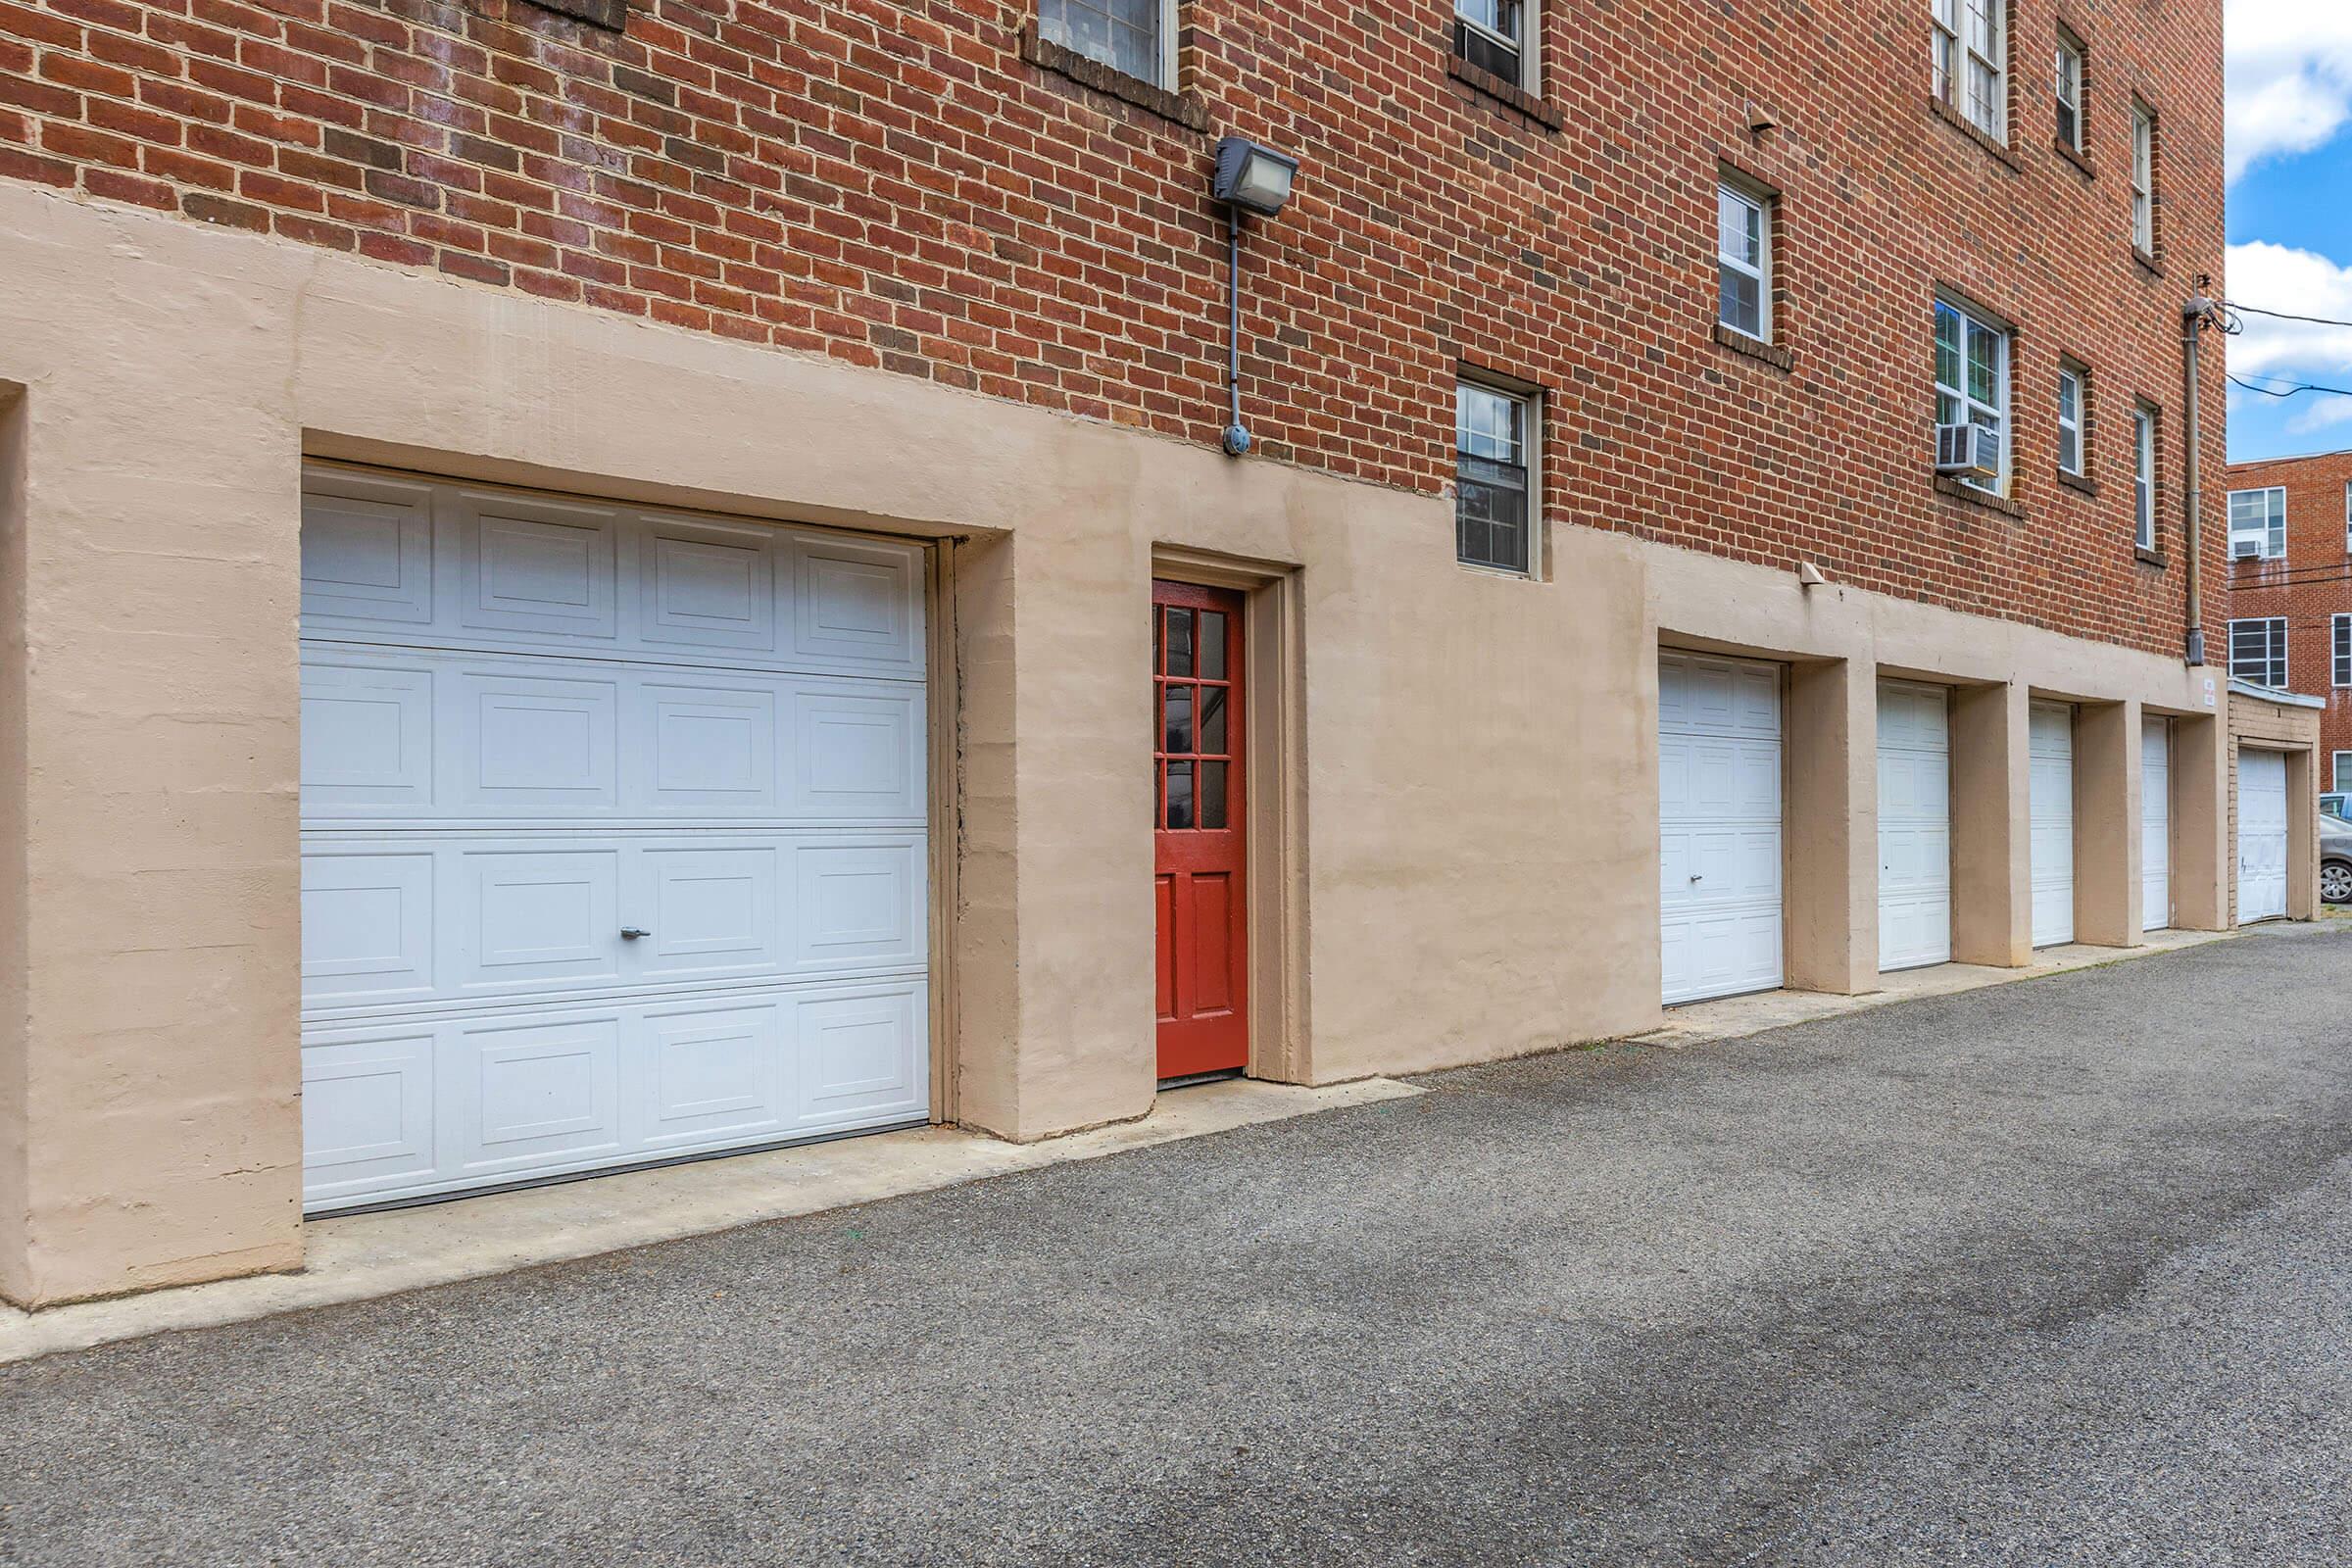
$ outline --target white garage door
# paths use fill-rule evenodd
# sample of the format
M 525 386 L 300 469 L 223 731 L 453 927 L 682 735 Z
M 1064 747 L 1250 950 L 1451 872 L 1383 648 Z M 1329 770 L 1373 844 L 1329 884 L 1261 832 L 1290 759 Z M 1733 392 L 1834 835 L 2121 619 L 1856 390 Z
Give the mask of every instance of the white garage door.
M 2170 720 L 2160 716 L 2144 719 L 2142 773 L 2142 860 L 2143 874 L 2141 922 L 2143 931 L 2166 929 L 2172 925 L 2169 865 L 2171 833 L 2170 820 Z
M 926 750 L 922 557 L 917 549 L 846 536 L 322 468 L 306 474 L 302 600 L 303 1045 L 307 1205 L 315 1212 L 925 1120 L 928 1109 Z
M 2238 920 L 2240 924 L 2285 915 L 2287 906 L 2288 823 L 2285 757 L 2279 753 L 2241 749 L 2238 763 Z
M 1660 771 L 1663 999 L 1669 1004 L 1774 988 L 1782 984 L 1782 745 L 1779 666 L 1718 658 L 1660 654 Z
M 1878 759 L 1880 961 L 1883 972 L 1946 962 L 1951 956 L 1950 736 L 1944 688 L 1882 680 L 1879 687 Z
M 2073 710 L 2069 705 L 2035 702 L 2030 713 L 2030 837 L 2033 944 L 2036 948 L 2071 942 L 2075 932 L 2074 843 Z

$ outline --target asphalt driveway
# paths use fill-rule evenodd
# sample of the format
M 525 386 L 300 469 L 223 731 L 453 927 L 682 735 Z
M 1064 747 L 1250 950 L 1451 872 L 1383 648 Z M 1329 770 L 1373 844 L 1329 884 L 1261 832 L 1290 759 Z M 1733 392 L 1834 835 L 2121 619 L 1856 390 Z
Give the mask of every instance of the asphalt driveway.
M 429 1293 L 110 1347 L 0 1370 L 0 1562 L 37 1564 L 564 1565 L 906 1563 L 2337 1564 L 2352 1546 L 2352 935 L 2299 934 L 2229 943 L 1677 1052 L 1622 1046 L 1438 1076 L 1422 1096 Z

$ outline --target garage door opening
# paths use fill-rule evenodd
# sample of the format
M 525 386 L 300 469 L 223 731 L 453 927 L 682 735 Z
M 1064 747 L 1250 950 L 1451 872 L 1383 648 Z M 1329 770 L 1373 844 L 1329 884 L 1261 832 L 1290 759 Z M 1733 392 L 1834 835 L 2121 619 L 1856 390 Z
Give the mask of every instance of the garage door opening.
M 2075 870 L 2073 709 L 2070 705 L 2036 701 L 2031 707 L 2029 743 L 2032 941 L 2034 949 L 2073 942 L 2075 933 Z
M 316 466 L 306 471 L 302 542 L 303 1068 L 307 1211 L 331 1212 L 919 1123 L 929 1120 L 929 880 L 924 550 L 815 530 Z
M 2159 716 L 2145 718 L 2143 728 L 2141 852 L 2142 866 L 2141 928 L 2145 933 L 2169 928 L 2174 924 L 2171 901 L 2171 719 Z
M 1783 793 L 1782 668 L 1776 664 L 1666 652 L 1659 657 L 1662 995 L 1667 1004 L 1777 988 L 1783 984 Z
M 2246 749 L 2239 752 L 2237 802 L 2238 831 L 2238 924 L 2283 917 L 2287 912 L 2288 822 L 2287 761 L 2283 753 Z
M 1883 680 L 1879 686 L 1878 760 L 1880 969 L 1886 972 L 1943 963 L 1951 960 L 1951 743 L 1947 693 L 1942 687 Z

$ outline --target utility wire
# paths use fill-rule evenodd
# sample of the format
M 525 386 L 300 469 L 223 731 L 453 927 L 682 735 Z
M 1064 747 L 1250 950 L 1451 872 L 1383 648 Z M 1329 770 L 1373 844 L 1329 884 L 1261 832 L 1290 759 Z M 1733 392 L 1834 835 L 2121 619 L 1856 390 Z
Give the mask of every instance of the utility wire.
M 2322 317 L 2280 312 L 2244 304 L 2236 301 L 2222 301 L 2227 308 L 2274 318 L 2343 327 L 2352 327 L 2352 321 Z
M 2305 392 L 2352 397 L 2352 389 L 2299 382 L 2282 389 L 2260 385 L 2230 371 L 2227 378 L 2232 383 L 2246 390 L 2277 399 L 2284 399 Z

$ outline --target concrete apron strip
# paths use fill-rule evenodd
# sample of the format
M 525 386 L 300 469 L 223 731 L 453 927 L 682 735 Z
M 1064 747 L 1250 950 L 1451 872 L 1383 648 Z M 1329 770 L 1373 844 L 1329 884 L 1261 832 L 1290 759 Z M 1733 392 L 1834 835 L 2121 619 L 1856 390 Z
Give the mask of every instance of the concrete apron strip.
M 300 1273 L 251 1277 L 26 1312 L 0 1308 L 0 1363 L 161 1332 L 236 1322 L 293 1310 L 373 1298 L 892 1198 L 1336 1108 L 1420 1095 L 1425 1091 L 1394 1079 L 1372 1078 L 1319 1089 L 1243 1080 L 1198 1086 L 1161 1096 L 1150 1116 L 1022 1146 L 952 1128 L 926 1128 L 739 1155 L 371 1214 L 318 1220 L 305 1225 L 306 1264 Z
M 1950 963 L 1883 975 L 1879 991 L 1852 996 L 1797 991 L 1776 991 L 1689 1004 L 1673 1009 L 1664 1028 L 1633 1038 L 1635 1043 L 1675 1049 L 1727 1040 L 1910 1000 L 1941 996 L 2144 957 L 2236 937 L 2240 933 L 2169 930 L 2146 934 L 2144 947 L 2122 949 L 2071 943 L 2036 951 L 2033 964 L 2016 968 Z

